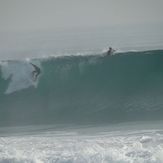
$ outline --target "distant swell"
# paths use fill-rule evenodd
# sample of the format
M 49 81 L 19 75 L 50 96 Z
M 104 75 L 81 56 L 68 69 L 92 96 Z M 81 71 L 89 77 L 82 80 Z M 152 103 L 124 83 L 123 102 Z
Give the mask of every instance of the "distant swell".
M 34 59 L 30 61 L 41 68 L 41 76 L 34 82 L 31 75 L 33 68 L 28 61 L 5 61 L 1 62 L 0 71 L 1 69 L 0 80 L 0 125 L 16 125 L 39 124 L 51 123 L 56 124 L 68 124 L 111 123 L 115 123 L 123 121 L 150 120 L 154 120 L 163 119 L 163 50 L 154 50 L 156 51 L 134 52 L 120 53 L 113 56 L 107 56 L 105 57 L 101 55 L 91 56 L 74 56 L 40 59 Z

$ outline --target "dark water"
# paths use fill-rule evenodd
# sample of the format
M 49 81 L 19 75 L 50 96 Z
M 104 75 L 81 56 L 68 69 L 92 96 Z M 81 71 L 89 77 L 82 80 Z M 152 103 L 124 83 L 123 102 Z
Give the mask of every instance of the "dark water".
M 123 122 L 138 121 L 144 121 L 163 120 L 163 52 L 162 50 L 155 50 L 151 51 L 118 53 L 113 56 L 96 55 L 92 56 L 77 56 L 51 57 L 44 59 L 34 59 L 29 61 L 21 60 L 1 61 L 0 88 L 0 126 L 15 126 L 43 124 L 67 124 L 71 125 L 84 124 L 107 124 Z M 41 74 L 37 81 L 33 81 L 32 76 L 33 68 L 29 62 L 32 62 L 41 68 Z

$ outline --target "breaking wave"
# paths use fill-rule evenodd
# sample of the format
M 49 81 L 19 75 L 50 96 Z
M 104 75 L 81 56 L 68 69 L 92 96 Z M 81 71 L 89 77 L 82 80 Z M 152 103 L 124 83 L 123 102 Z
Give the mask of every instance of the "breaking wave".
M 39 124 L 51 123 L 58 124 L 69 124 L 102 123 L 114 123 L 124 121 L 149 120 L 154 120 L 163 119 L 163 63 L 163 50 L 155 50 L 151 51 L 118 53 L 113 56 L 96 55 L 86 56 L 74 56 L 52 57 L 41 59 L 21 60 L 1 61 L 0 66 L 0 125 L 16 125 Z M 34 71 L 34 67 L 30 63 L 37 65 L 41 69 L 41 73 L 36 80 L 33 80 L 32 72 Z

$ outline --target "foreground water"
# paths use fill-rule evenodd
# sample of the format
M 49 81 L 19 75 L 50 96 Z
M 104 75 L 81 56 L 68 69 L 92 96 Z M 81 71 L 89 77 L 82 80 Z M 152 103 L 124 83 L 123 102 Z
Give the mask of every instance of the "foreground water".
M 89 126 L 85 127 L 81 126 L 76 127 L 68 126 L 59 130 L 58 130 L 56 126 L 49 125 L 47 126 L 35 126 L 8 128 L 1 128 L 1 132 L 0 141 L 0 162 L 8 163 L 9 162 L 13 162 L 17 163 L 21 162 L 30 163 L 54 162 L 61 163 L 87 163 L 85 162 L 95 163 L 99 162 L 102 163 L 106 163 L 110 162 L 117 163 L 138 163 L 136 162 L 145 163 L 159 163 L 163 162 L 163 134 L 162 121 L 158 122 L 145 122 L 126 123 L 113 125 L 101 126 Z M 12 131 L 12 133 L 8 133 L 8 131 Z

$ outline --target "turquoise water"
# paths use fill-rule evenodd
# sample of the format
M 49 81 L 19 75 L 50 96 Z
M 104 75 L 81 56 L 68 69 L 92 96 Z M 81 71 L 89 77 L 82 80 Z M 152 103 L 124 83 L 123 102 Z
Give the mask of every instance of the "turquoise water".
M 101 55 L 89 56 L 72 56 L 42 59 L 37 59 L 29 61 L 4 61 L 1 65 L 1 79 L 0 96 L 1 100 L 0 107 L 1 126 L 16 125 L 51 124 L 91 124 L 96 123 L 98 124 L 123 122 L 143 120 L 162 120 L 163 111 L 162 110 L 163 103 L 162 99 L 163 91 L 163 66 L 162 62 L 163 58 L 163 50 L 156 50 L 154 51 L 119 53 L 113 56 L 105 56 Z M 33 67 L 30 62 L 36 63 L 41 69 L 41 74 L 37 81 L 33 81 L 32 76 Z

